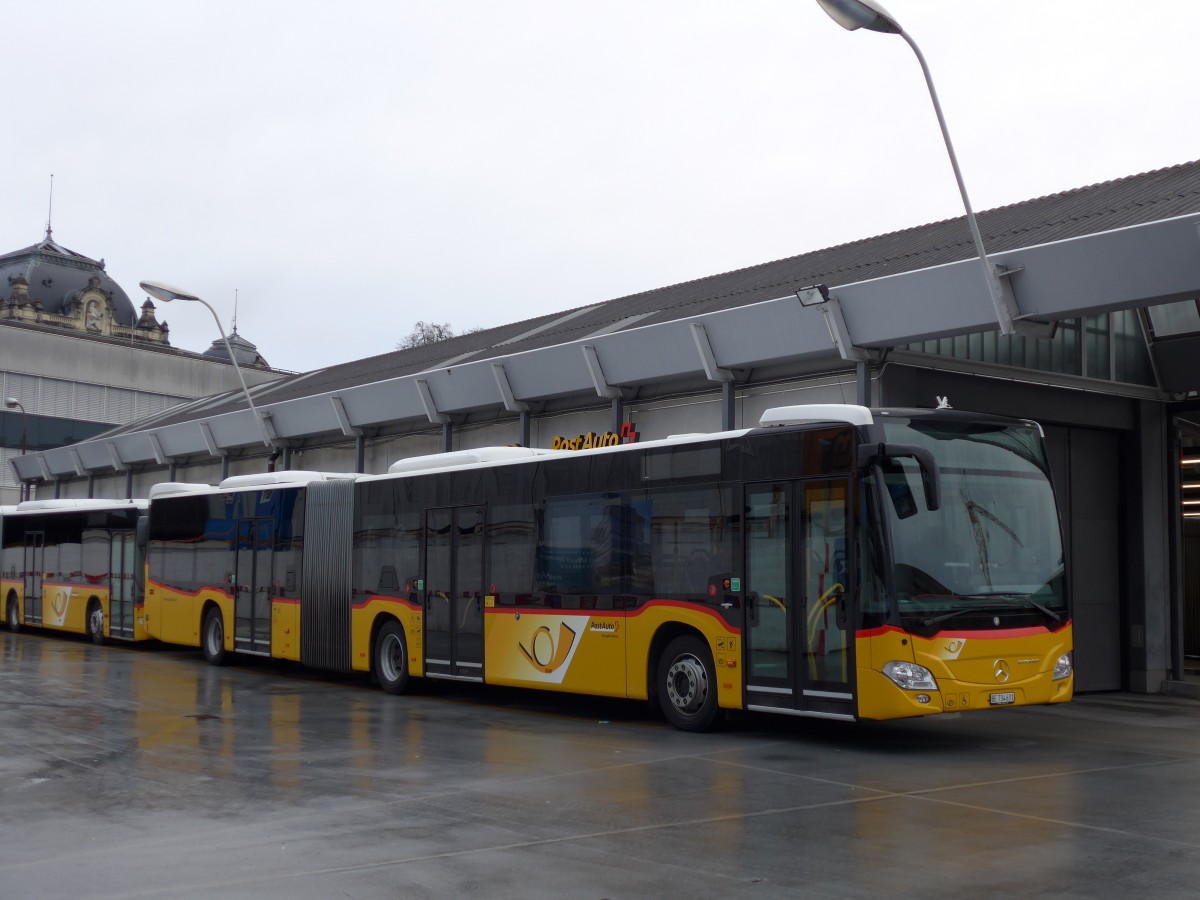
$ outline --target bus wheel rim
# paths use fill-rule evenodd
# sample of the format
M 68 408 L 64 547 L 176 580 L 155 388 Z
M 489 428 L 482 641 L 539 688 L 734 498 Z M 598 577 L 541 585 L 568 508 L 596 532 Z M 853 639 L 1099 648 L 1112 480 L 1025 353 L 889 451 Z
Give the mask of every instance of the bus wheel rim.
M 208 646 L 211 654 L 215 655 L 223 649 L 223 629 L 219 616 L 212 616 L 207 633 Z
M 389 682 L 394 682 L 399 678 L 402 671 L 403 661 L 401 650 L 401 643 L 395 635 L 387 635 L 382 643 L 380 655 L 380 667 L 385 680 Z
M 89 626 L 92 635 L 101 635 L 103 632 L 103 610 L 98 606 L 93 608 L 89 617 Z
M 694 656 L 689 654 L 676 659 L 668 669 L 666 683 L 668 695 L 674 707 L 684 714 L 693 714 L 703 706 L 708 693 L 708 677 L 703 664 Z

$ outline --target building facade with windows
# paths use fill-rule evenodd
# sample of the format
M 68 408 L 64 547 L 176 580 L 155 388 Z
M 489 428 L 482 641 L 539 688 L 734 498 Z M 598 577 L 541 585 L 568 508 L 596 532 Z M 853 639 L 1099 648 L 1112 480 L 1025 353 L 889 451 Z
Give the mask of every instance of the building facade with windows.
M 509 443 L 540 447 L 636 432 L 644 438 L 753 426 L 768 407 L 838 401 L 880 406 L 933 407 L 944 397 L 956 408 L 1038 420 L 1044 426 L 1057 485 L 1074 607 L 1077 690 L 1185 691 L 1190 657 L 1200 657 L 1200 610 L 1193 508 L 1200 508 L 1200 309 L 1200 163 L 1191 163 L 1026 201 L 979 214 L 984 241 L 1017 314 L 1018 333 L 1002 335 L 964 219 L 939 222 L 295 376 L 255 389 L 260 424 L 237 393 L 162 412 L 68 447 L 42 451 L 15 466 L 21 477 L 64 496 L 121 496 L 163 479 L 206 482 L 275 465 L 326 471 L 382 472 L 398 458 Z

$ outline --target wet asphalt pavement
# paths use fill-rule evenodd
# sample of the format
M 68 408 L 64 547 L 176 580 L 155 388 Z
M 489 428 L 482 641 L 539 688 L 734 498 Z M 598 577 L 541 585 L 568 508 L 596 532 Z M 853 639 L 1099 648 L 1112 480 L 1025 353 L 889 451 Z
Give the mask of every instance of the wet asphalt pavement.
M 1113 694 L 1086 696 L 1065 707 L 1003 710 L 920 721 L 856 725 L 740 715 L 716 735 L 677 733 L 640 704 L 441 684 L 395 699 L 371 687 L 365 678 L 333 677 L 259 661 L 216 670 L 194 653 L 154 646 L 98 648 L 79 640 L 0 632 L 0 897 L 243 897 L 316 898 L 434 897 L 695 898 L 788 897 L 1195 897 L 1200 883 L 1200 704 L 1193 700 Z

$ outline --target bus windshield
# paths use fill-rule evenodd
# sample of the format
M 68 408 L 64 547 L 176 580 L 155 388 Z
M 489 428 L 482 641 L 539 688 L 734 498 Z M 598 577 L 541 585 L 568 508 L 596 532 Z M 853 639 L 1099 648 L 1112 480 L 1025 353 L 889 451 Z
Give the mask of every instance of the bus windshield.
M 992 625 L 1042 624 L 1053 629 L 1067 620 L 1063 551 L 1055 503 L 1040 435 L 1033 425 L 928 418 L 884 422 L 889 442 L 922 446 L 933 454 L 941 475 L 941 501 L 938 510 L 928 510 L 919 470 L 913 459 L 889 458 L 882 467 L 885 490 L 883 504 L 892 550 L 894 596 L 902 623 L 919 631 L 979 625 L 982 616 Z

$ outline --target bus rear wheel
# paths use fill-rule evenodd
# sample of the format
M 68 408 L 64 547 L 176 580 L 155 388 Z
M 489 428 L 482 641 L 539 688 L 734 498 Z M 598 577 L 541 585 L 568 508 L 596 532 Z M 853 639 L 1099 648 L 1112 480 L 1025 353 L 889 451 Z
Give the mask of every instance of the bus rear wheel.
M 373 655 L 375 675 L 382 689 L 389 694 L 398 695 L 405 691 L 409 678 L 407 663 L 407 652 L 402 628 L 395 621 L 383 625 L 377 633 Z
M 220 609 L 213 607 L 207 612 L 203 621 L 201 635 L 201 645 L 205 659 L 210 665 L 219 666 L 224 665 L 227 659 L 227 653 L 225 646 L 223 618 Z
M 15 595 L 9 595 L 6 606 L 6 622 L 9 631 L 15 633 L 20 631 L 21 627 L 18 604 Z
M 656 686 L 661 707 L 668 721 L 678 729 L 693 732 L 702 732 L 712 729 L 719 721 L 721 712 L 717 704 L 717 684 L 712 655 L 705 643 L 693 635 L 681 635 L 668 644 L 659 662 Z
M 96 645 L 104 645 L 106 641 L 104 630 L 104 613 L 100 601 L 92 600 L 88 607 L 86 621 L 86 630 L 88 638 Z

